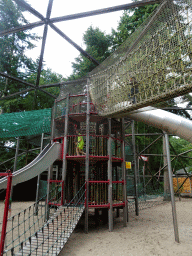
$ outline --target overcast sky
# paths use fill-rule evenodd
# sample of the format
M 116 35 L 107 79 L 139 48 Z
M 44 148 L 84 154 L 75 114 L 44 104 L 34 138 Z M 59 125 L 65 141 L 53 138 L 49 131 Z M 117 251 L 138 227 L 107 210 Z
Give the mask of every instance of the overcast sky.
M 70 75 L 72 73 L 72 69 L 71 64 L 74 60 L 80 53 L 72 46 L 49 27 L 45 50 L 44 59 L 47 68 L 51 68 L 55 72 L 61 74 L 65 77 Z M 111 33 L 112 28 L 116 29 L 121 16 L 122 16 L 123 11 L 120 11 L 107 14 L 103 14 L 90 17 L 56 23 L 54 24 L 60 29 L 78 45 L 85 49 L 82 38 L 83 38 L 83 35 L 89 26 L 99 27 L 99 29 L 107 34 Z M 54 0 L 52 9 L 51 18 L 56 17 L 88 11 L 110 7 L 125 4 L 132 2 L 131 0 L 105 0 L 103 1 L 99 0 L 95 1 L 87 0 L 76 0 L 72 1 L 60 0 Z M 46 12 L 48 3 L 48 0 L 27 0 L 29 4 L 43 15 L 46 16 Z M 41 39 L 36 48 L 28 52 L 27 55 L 35 60 L 40 54 L 41 44 Z M 25 17 L 31 22 L 39 21 L 37 20 L 39 19 L 25 11 Z M 43 34 L 43 26 L 31 30 L 32 33 L 35 33 L 42 37 Z

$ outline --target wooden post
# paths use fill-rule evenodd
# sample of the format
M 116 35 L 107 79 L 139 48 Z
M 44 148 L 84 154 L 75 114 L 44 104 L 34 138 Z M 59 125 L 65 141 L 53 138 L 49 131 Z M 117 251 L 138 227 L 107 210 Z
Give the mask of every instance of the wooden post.
M 109 136 L 108 141 L 108 158 L 109 156 L 108 163 L 108 178 L 109 182 L 108 187 L 108 198 L 109 208 L 108 212 L 109 226 L 109 230 L 110 232 L 113 231 L 113 207 L 112 190 L 112 156 L 111 145 L 112 141 L 111 134 L 111 118 L 108 119 L 109 124 L 109 128 L 108 132 Z
M 70 95 L 68 94 L 66 98 L 66 104 L 65 121 L 64 131 L 63 152 L 63 160 L 62 175 L 62 179 L 64 182 L 64 184 L 66 179 L 67 165 L 66 155 L 67 153 L 67 143 L 68 137 L 67 139 L 68 131 L 69 115 L 69 101 Z M 64 195 L 63 199 L 64 201 L 65 200 L 65 196 Z M 63 204 L 65 203 L 63 202 L 65 201 L 61 202 Z M 63 192 L 64 194 L 64 191 Z
M 122 162 L 121 166 L 122 170 L 122 180 L 124 180 L 123 189 L 123 200 L 125 204 L 123 208 L 123 221 L 125 228 L 127 225 L 127 221 L 128 217 L 127 214 L 128 214 L 127 207 L 127 198 L 126 183 L 126 179 L 125 162 L 125 137 L 124 118 L 122 118 L 121 123 L 121 135 L 122 139 L 121 148 L 122 156 L 121 156 L 123 161 Z
M 133 154 L 134 170 L 134 181 L 135 197 L 135 210 L 137 217 L 139 214 L 138 199 L 138 195 L 137 182 L 138 184 L 137 179 L 138 172 L 137 169 L 136 152 L 135 139 L 135 123 L 133 119 L 132 124 L 132 140 Z
M 89 90 L 89 86 L 87 86 L 87 106 L 86 123 L 86 149 L 85 166 L 85 174 L 86 190 L 85 207 L 85 233 L 88 233 L 88 209 L 89 191 L 89 139 L 90 121 L 90 101 Z M 89 85 L 89 80 L 88 83 Z
M 176 209 L 175 202 L 174 191 L 173 184 L 172 173 L 171 160 L 170 153 L 169 142 L 169 138 L 167 133 L 164 133 L 165 139 L 166 152 L 167 158 L 168 169 L 169 181 L 170 189 L 171 199 L 172 207 L 173 223 L 174 227 L 175 241 L 179 243 L 178 224 L 177 226 L 177 222 Z

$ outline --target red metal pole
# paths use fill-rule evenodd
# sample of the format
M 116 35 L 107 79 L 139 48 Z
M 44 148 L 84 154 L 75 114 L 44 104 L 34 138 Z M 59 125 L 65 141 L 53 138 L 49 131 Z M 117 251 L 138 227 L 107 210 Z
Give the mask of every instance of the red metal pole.
M 0 255 L 3 256 L 4 247 L 6 234 L 7 221 L 8 217 L 9 204 L 11 191 L 12 178 L 12 174 L 9 169 L 7 174 L 4 175 L 7 176 L 8 180 L 7 182 L 7 186 L 5 202 L 4 213 L 2 229 L 1 237 L 0 250 Z

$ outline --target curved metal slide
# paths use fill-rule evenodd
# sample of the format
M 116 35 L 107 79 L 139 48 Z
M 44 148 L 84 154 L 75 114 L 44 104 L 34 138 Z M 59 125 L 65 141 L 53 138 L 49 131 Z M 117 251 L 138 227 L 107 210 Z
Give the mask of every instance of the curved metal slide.
M 13 185 L 15 185 L 24 182 L 33 178 L 37 176 L 46 170 L 50 165 L 54 163 L 54 161 L 60 158 L 60 154 L 62 145 L 60 143 L 56 142 L 55 143 L 47 145 L 41 153 L 30 163 L 24 167 L 17 171 L 13 173 L 12 184 Z M 6 189 L 7 185 L 7 178 L 4 178 L 0 179 L 0 189 Z
M 139 121 L 152 126 L 160 129 L 170 134 L 178 136 L 192 143 L 192 121 L 172 113 L 159 109 L 158 109 L 151 107 L 147 107 L 131 112 L 127 113 L 123 113 L 117 116 L 118 118 L 121 117 L 128 117 L 134 120 Z

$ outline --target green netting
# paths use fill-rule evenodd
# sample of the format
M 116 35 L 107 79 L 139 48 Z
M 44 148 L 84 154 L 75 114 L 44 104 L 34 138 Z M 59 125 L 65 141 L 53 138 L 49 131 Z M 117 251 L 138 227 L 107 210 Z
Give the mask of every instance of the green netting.
M 0 138 L 9 138 L 14 137 L 29 136 L 36 135 L 44 133 L 49 133 L 51 129 L 51 109 L 44 109 L 42 110 L 26 111 L 22 112 L 18 112 L 1 114 L 0 117 Z

